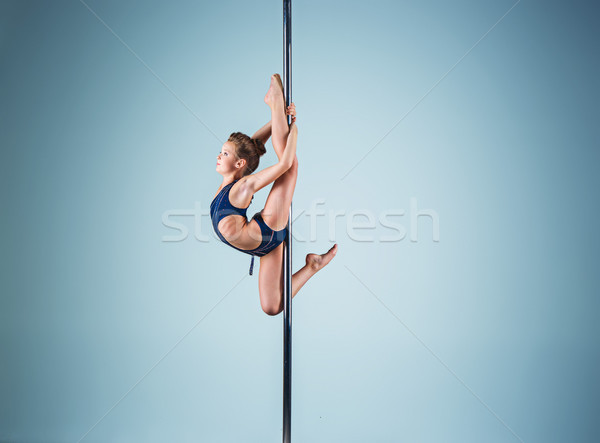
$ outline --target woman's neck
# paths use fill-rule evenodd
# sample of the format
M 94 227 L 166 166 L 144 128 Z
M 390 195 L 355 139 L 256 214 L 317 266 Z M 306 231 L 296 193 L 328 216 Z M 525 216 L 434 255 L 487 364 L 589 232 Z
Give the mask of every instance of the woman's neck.
M 221 187 L 222 188 L 240 179 L 233 175 L 223 176 L 223 181 Z

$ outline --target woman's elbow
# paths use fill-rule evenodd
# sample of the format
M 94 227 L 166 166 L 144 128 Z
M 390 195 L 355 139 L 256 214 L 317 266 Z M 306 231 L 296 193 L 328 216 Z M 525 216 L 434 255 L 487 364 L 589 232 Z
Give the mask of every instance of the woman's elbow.
M 294 158 L 286 163 L 285 166 L 285 172 L 292 171 L 297 171 L 298 167 L 298 161 L 296 156 L 294 156 Z
M 284 173 L 288 171 L 292 166 L 294 162 L 294 160 L 293 159 L 289 160 L 287 159 L 283 159 L 280 161 L 282 173 Z

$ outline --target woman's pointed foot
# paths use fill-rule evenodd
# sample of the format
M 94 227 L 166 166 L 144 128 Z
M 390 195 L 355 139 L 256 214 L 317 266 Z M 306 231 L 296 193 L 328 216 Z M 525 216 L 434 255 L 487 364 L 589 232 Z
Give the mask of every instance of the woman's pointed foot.
M 282 103 L 285 110 L 285 101 L 282 82 L 279 74 L 275 74 L 271 76 L 271 81 L 269 89 L 266 94 L 264 99 L 265 103 L 271 107 L 277 103 Z
M 331 248 L 326 253 L 321 255 L 317 254 L 308 254 L 306 257 L 306 265 L 310 267 L 314 272 L 317 272 L 327 265 L 333 258 L 337 252 L 337 243 Z

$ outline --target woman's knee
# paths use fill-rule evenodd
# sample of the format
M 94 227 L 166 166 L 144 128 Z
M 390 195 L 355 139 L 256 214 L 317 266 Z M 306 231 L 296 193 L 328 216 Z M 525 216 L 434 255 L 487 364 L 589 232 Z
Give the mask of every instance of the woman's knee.
M 272 316 L 276 315 L 282 311 L 281 303 L 281 294 L 275 294 L 274 292 L 267 294 L 261 291 L 261 307 L 264 312 L 268 315 Z
M 274 316 L 280 313 L 282 309 L 281 308 L 279 304 L 280 303 L 276 304 L 271 302 L 269 303 L 261 303 L 261 306 L 263 310 L 267 315 Z

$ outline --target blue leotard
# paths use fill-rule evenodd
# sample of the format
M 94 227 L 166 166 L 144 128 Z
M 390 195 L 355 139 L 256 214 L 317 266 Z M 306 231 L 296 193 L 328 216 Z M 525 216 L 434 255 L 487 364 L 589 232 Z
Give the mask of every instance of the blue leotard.
M 255 214 L 252 219 L 256 221 L 260 228 L 262 236 L 261 244 L 257 248 L 250 250 L 241 249 L 230 244 L 223 236 L 218 229 L 219 221 L 229 215 L 240 215 L 246 218 L 247 208 L 238 208 L 233 206 L 229 199 L 229 194 L 232 187 L 238 180 L 237 180 L 225 186 L 213 200 L 210 206 L 210 214 L 214 230 L 218 237 L 226 244 L 237 250 L 248 254 L 252 256 L 249 274 L 252 275 L 254 256 L 262 257 L 270 252 L 278 246 L 285 239 L 287 232 L 287 228 L 277 231 L 275 231 L 266 225 L 260 212 Z

